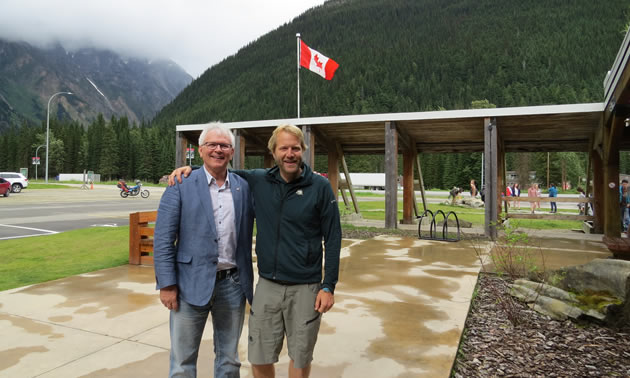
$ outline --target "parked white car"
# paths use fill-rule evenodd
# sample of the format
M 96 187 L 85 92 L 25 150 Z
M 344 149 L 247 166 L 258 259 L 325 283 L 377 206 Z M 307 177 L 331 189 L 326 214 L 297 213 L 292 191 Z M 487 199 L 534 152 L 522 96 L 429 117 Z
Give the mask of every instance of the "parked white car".
M 20 173 L 12 172 L 0 172 L 0 178 L 3 178 L 8 181 L 11 185 L 11 192 L 15 193 L 19 193 L 24 188 L 28 187 L 28 180 L 25 176 Z

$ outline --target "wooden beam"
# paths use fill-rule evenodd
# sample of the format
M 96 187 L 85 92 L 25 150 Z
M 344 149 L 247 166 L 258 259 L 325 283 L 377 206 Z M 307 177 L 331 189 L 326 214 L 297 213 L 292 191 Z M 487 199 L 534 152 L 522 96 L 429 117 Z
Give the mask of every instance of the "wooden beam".
M 246 142 L 245 138 L 243 134 L 240 130 L 236 129 L 234 132 L 235 136 L 235 140 L 234 153 L 232 161 L 232 167 L 235 169 L 245 169 L 245 156 Z
M 604 234 L 604 197 L 607 186 L 605 179 L 603 157 L 598 153 L 594 153 L 593 156 L 593 210 L 595 217 L 593 232 L 597 234 Z
M 590 203 L 595 202 L 593 198 L 568 197 L 531 197 L 525 196 L 519 197 L 503 196 L 499 199 L 502 201 L 507 201 L 532 202 L 551 202 L 574 203 Z
M 264 168 L 272 168 L 275 164 L 275 162 L 272 155 L 270 153 L 266 153 L 263 158 L 264 159 L 263 162 Z
M 495 240 L 497 236 L 498 208 L 499 206 L 498 200 L 500 192 L 498 188 L 498 141 L 496 125 L 496 118 L 484 118 L 484 165 L 485 205 L 485 235 Z
M 238 129 L 239 133 L 245 137 L 250 143 L 266 151 L 267 149 L 268 141 L 267 141 L 252 133 L 245 129 Z M 236 131 L 236 129 L 233 130 Z
M 594 137 L 591 137 L 590 144 L 587 161 L 586 176 L 586 182 L 585 186 L 584 191 L 586 198 L 589 198 L 592 193 L 590 185 L 592 172 L 593 156 L 594 152 L 593 149 L 593 145 Z M 588 214 L 589 212 L 590 203 L 586 203 L 584 207 L 584 214 Z
M 570 220 L 587 221 L 594 220 L 593 216 L 578 215 L 560 214 L 530 214 L 510 213 L 506 218 L 515 219 L 536 219 L 559 220 Z
M 427 210 L 428 208 L 426 200 L 424 183 L 423 181 L 423 177 L 421 169 L 420 156 L 418 153 L 416 159 L 415 163 L 416 169 L 418 173 L 419 179 L 419 184 L 421 192 L 421 195 L 423 207 L 423 212 Z
M 621 230 L 621 215 L 619 203 L 619 150 L 620 130 L 623 130 L 624 124 L 625 116 L 621 114 L 615 113 L 609 127 L 604 126 L 604 174 L 606 185 L 604 193 L 604 235 L 607 237 L 619 237 Z
M 337 149 L 329 146 L 328 149 L 328 179 L 334 194 L 335 194 L 335 198 L 338 198 L 339 188 L 340 188 L 339 181 L 339 155 Z M 344 199 L 344 203 L 347 205 L 345 198 Z
M 188 142 L 186 137 L 183 132 L 176 132 L 176 144 L 175 163 L 174 167 L 181 167 L 187 165 L 186 158 L 186 150 Z
M 630 65 L 630 33 L 627 33 L 621 45 L 614 63 L 605 80 L 605 106 L 603 118 L 604 124 L 608 124 L 613 117 L 618 104 L 627 104 L 630 93 L 627 89 L 630 85 L 630 69 L 628 69 Z
M 348 199 L 345 193 L 345 189 L 346 188 L 342 187 L 340 189 L 341 196 L 342 194 L 342 199 L 344 203 L 344 207 L 348 210 L 350 210 L 350 207 Z
M 315 158 L 315 136 L 312 131 L 312 127 L 308 125 L 304 125 L 306 126 L 302 126 L 302 130 L 307 148 L 304 152 L 302 157 L 304 162 L 314 170 Z
M 339 156 L 342 164 L 342 168 L 346 179 L 347 186 L 351 196 L 355 212 L 358 215 L 360 215 L 360 212 L 357 199 L 356 198 L 354 190 L 348 168 L 346 163 L 344 154 L 340 144 L 336 142 L 336 149 Z
M 415 201 L 414 190 L 414 162 L 417 157 L 417 152 L 413 149 L 405 148 L 403 154 L 403 215 L 402 224 L 414 224 L 414 219 L 412 215 Z
M 389 121 L 385 123 L 385 172 L 386 176 L 385 195 L 385 228 L 397 228 L 398 219 L 397 200 L 398 158 L 398 140 L 396 126 L 394 122 Z
M 406 129 L 399 124 L 397 124 L 398 141 L 404 150 L 411 150 L 416 151 L 415 141 L 413 137 L 412 138 Z

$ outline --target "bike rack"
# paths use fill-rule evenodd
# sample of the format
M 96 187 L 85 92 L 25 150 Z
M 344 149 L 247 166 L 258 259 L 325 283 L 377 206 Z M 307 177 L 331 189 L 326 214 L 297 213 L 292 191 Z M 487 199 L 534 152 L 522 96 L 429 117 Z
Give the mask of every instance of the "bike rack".
M 435 214 L 427 209 L 422 215 L 417 217 L 418 221 L 418 236 L 420 239 L 433 240 L 455 242 L 461 240 L 461 233 L 459 221 L 457 216 L 454 211 L 449 211 L 446 215 L 442 210 L 438 210 Z M 457 238 L 448 238 L 448 219 L 452 214 L 455 218 L 457 226 Z M 429 237 L 423 236 L 421 231 L 422 221 L 429 213 L 431 217 L 431 221 L 429 229 Z M 442 229 L 442 236 L 440 239 L 437 235 L 437 231 L 436 218 L 440 213 L 443 217 L 444 223 Z

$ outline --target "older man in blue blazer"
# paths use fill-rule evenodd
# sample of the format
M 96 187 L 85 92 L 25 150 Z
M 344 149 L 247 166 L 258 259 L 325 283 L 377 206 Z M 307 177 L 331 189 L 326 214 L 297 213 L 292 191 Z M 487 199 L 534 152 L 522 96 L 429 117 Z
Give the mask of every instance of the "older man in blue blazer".
M 252 245 L 253 217 L 253 206 L 247 181 L 227 171 L 227 166 L 233 155 L 234 136 L 223 124 L 213 123 L 205 127 L 199 139 L 199 152 L 204 162 L 203 169 L 198 169 L 180 184 L 167 188 L 160 201 L 154 236 L 154 265 L 161 302 L 170 310 L 170 334 L 171 338 L 170 377 L 195 377 L 198 351 L 207 317 L 211 313 L 214 335 L 215 362 L 214 377 L 239 377 L 240 363 L 238 356 L 238 345 L 243 325 L 246 299 L 251 303 L 253 294 Z

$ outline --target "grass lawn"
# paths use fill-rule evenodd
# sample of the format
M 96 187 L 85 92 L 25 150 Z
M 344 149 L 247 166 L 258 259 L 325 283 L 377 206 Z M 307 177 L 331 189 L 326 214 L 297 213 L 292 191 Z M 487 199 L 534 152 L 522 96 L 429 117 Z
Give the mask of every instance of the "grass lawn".
M 122 265 L 128 263 L 129 235 L 129 227 L 109 228 L 93 228 L 70 231 L 52 235 L 6 240 L 0 241 L 0 290 L 4 290 L 79 274 Z
M 75 189 L 77 188 L 71 186 L 60 184 L 47 184 L 44 182 L 36 182 L 29 180 L 29 186 L 24 190 L 37 189 Z

